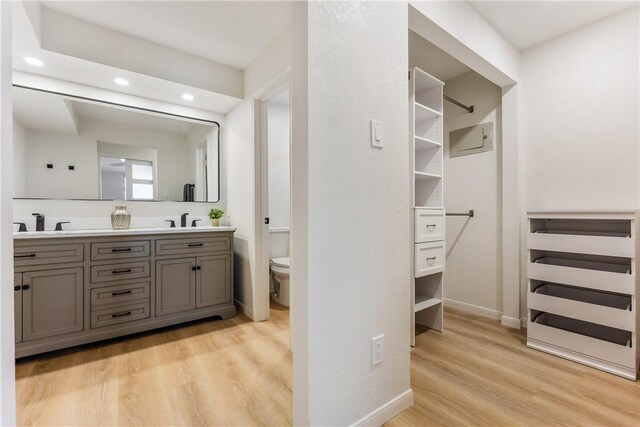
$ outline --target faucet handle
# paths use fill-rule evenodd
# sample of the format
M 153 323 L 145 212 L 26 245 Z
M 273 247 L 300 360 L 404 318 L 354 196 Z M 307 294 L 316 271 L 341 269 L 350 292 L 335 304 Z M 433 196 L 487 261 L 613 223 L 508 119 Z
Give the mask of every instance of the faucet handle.
M 63 221 L 61 222 L 57 222 L 55 227 L 55 231 L 63 231 L 62 224 L 68 224 L 71 222 L 67 221 Z
M 201 221 L 201 219 L 196 219 L 192 220 L 192 222 L 191 227 L 195 227 L 194 228 L 198 225 L 196 223 L 199 221 Z
M 12 224 L 19 224 L 19 228 L 18 232 L 25 232 L 27 231 L 26 224 L 21 222 L 15 222 Z
M 40 217 L 44 218 L 44 215 L 40 213 L 32 213 L 32 216 Z
M 176 227 L 175 222 L 175 220 L 165 220 L 165 222 L 170 222 L 170 228 L 174 228 Z

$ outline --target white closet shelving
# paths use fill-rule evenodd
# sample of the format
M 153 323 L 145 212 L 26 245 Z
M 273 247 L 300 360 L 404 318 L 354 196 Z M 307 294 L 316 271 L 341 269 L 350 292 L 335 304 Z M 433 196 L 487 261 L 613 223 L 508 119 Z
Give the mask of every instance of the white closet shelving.
M 411 208 L 414 219 L 412 226 L 412 250 L 414 254 L 411 308 L 414 314 L 411 326 L 412 336 L 412 345 L 415 345 L 415 324 L 442 331 L 443 327 L 443 274 L 445 267 L 445 226 L 443 202 L 443 89 L 444 83 L 418 68 L 412 68 L 409 73 L 410 149 L 411 157 L 410 161 L 412 202 Z
M 554 212 L 529 212 L 528 257 L 528 290 L 527 295 L 528 315 L 527 346 L 634 380 L 639 366 L 638 332 L 640 328 L 640 318 L 637 312 L 637 298 L 640 288 L 637 272 L 637 255 L 640 249 L 638 235 L 639 217 L 637 211 L 602 211 Z

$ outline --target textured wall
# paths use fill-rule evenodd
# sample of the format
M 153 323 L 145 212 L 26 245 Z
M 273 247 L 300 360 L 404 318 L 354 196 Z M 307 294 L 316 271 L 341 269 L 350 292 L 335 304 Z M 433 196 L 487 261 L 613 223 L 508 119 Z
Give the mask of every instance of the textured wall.
M 307 5 L 307 29 L 294 26 L 294 40 L 307 38 L 307 48 L 294 46 L 294 74 L 293 231 L 294 245 L 292 249 L 295 287 L 306 287 L 302 302 L 298 293 L 293 304 L 308 304 L 308 318 L 293 318 L 305 322 L 308 342 L 296 341 L 306 347 L 295 346 L 294 375 L 296 393 L 308 394 L 308 414 L 296 408 L 296 424 L 345 425 L 353 423 L 409 390 L 409 288 L 410 273 L 408 137 L 407 84 L 408 52 L 406 3 L 365 2 L 311 3 Z M 382 150 L 370 147 L 370 119 L 384 122 L 385 146 Z M 384 333 L 384 362 L 371 367 L 371 338 Z M 308 138 L 300 138 L 307 129 L 296 122 L 307 107 Z M 298 366 L 308 368 L 308 378 L 297 378 Z M 308 65 L 308 82 L 295 77 Z M 296 248 L 306 236 L 308 254 Z M 306 199 L 302 187 L 307 182 L 307 207 L 295 206 Z

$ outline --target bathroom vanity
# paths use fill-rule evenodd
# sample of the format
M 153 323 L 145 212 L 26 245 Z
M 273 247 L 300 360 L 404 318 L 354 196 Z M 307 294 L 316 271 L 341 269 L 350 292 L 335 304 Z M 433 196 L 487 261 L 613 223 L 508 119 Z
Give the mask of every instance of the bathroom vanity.
M 16 357 L 22 357 L 214 316 L 226 319 L 234 316 L 236 311 L 233 301 L 233 234 L 236 229 L 229 227 L 204 227 L 200 228 L 183 228 L 112 230 L 85 230 L 14 233 L 14 277 Z

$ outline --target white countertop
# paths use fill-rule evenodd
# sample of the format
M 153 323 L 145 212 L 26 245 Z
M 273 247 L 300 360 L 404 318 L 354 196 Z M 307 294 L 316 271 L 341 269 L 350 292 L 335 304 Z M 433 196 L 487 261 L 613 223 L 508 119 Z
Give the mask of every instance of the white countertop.
M 143 234 L 184 234 L 202 232 L 208 232 L 212 233 L 223 232 L 236 231 L 238 228 L 225 226 L 214 227 L 208 226 L 200 227 L 180 227 L 172 228 L 168 227 L 158 228 L 132 228 L 124 230 L 102 229 L 86 229 L 55 231 L 44 231 L 38 232 L 34 231 L 22 232 L 13 232 L 13 239 L 31 239 L 48 238 L 81 237 L 112 236 L 145 235 Z

